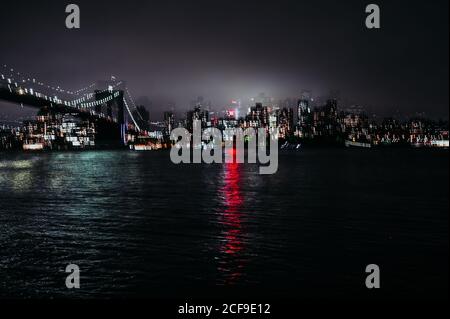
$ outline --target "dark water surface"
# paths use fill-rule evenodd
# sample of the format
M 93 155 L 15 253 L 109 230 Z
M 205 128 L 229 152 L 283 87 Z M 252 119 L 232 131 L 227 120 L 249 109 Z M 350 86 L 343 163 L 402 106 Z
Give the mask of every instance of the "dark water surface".
M 279 172 L 274 175 L 259 176 L 257 166 L 245 164 L 203 165 L 173 165 L 167 152 L 136 153 L 124 151 L 78 152 L 34 154 L 0 154 L 0 297 L 69 297 L 73 298 L 219 296 L 227 295 L 308 298 L 363 298 L 375 295 L 382 298 L 448 298 L 448 248 L 449 168 L 448 151 L 393 149 L 367 150 L 328 149 L 281 153 Z M 365 266 L 374 263 L 381 267 L 381 289 L 375 292 L 365 289 Z M 81 268 L 81 290 L 68 290 L 65 286 L 65 267 L 73 262 Z

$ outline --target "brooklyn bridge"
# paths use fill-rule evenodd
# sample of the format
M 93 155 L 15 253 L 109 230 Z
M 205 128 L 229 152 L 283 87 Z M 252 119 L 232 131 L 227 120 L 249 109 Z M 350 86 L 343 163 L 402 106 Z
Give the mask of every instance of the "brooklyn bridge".
M 70 114 L 95 123 L 99 139 L 113 140 L 117 143 L 126 144 L 125 134 L 142 135 L 146 134 L 138 124 L 139 120 L 135 116 L 140 116 L 135 103 L 124 81 L 118 80 L 114 77 L 106 81 L 97 81 L 77 90 L 69 90 L 47 84 L 31 77 L 26 76 L 5 65 L 0 68 L 0 100 L 57 114 Z

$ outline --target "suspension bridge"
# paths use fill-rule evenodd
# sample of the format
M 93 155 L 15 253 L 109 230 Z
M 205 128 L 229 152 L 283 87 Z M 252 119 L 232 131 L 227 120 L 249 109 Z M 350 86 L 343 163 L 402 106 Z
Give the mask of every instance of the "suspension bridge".
M 117 80 L 112 76 L 110 81 L 95 82 L 77 90 L 70 90 L 64 89 L 59 86 L 49 85 L 33 77 L 28 77 L 12 68 L 4 64 L 0 69 L 0 100 L 34 108 L 51 110 L 51 112 L 66 114 L 74 114 L 94 122 L 100 127 L 112 132 L 115 132 L 114 136 L 120 137 L 124 142 L 124 137 L 125 133 L 136 134 L 146 134 L 141 129 L 135 116 L 141 116 L 128 89 L 123 81 Z

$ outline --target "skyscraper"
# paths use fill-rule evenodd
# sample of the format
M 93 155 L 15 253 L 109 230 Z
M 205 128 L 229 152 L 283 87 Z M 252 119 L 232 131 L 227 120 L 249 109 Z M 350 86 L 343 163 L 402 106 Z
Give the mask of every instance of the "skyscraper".
M 172 111 L 167 111 L 165 112 L 164 113 L 164 126 L 163 135 L 166 137 L 170 137 L 171 130 L 172 131 L 175 127 L 175 117 Z
M 279 138 L 283 139 L 287 138 L 291 134 L 293 130 L 294 118 L 294 113 L 292 108 L 284 108 L 282 109 L 277 111 L 277 125 L 279 129 Z
M 301 97 L 298 101 L 297 106 L 297 113 L 298 117 L 297 126 L 297 131 L 296 133 L 298 136 L 303 138 L 310 137 L 311 133 L 312 118 L 310 100 L 311 102 L 311 93 L 308 91 L 302 91 Z

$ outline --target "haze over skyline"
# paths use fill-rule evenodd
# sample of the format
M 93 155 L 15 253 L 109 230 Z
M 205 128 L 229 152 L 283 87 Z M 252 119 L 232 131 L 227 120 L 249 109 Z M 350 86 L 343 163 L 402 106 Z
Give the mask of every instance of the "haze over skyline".
M 366 2 L 353 0 L 344 3 L 331 1 L 282 1 L 275 3 L 265 3 L 258 1 L 197 2 L 191 3 L 128 1 L 119 5 L 106 1 L 83 1 L 76 1 L 81 10 L 81 30 L 67 30 L 64 25 L 66 4 L 49 1 L 25 1 L 18 3 L 4 3 L 0 12 L 1 38 L 0 62 L 48 83 L 72 89 L 77 89 L 97 80 L 108 79 L 111 75 L 126 80 L 134 98 L 147 97 L 152 103 L 150 109 L 151 117 L 156 118 L 174 102 L 178 111 L 187 110 L 191 100 L 201 95 L 217 109 L 226 106 L 231 99 L 252 97 L 262 92 L 277 99 L 298 98 L 303 89 L 311 90 L 314 95 L 325 96 L 330 90 L 339 91 L 342 98 L 382 114 L 425 112 L 431 117 L 448 118 L 448 52 L 448 1 L 421 2 L 375 1 L 381 8 L 381 30 L 369 30 L 364 27 Z

